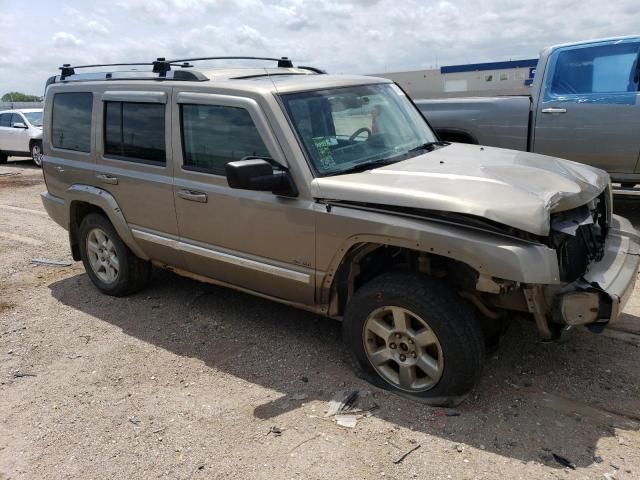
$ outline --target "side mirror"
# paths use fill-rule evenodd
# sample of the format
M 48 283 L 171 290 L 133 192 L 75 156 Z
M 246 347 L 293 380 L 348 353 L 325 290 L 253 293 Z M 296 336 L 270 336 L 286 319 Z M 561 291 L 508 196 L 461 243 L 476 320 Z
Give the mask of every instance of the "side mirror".
M 228 184 L 232 188 L 259 191 L 270 191 L 277 195 L 293 197 L 297 196 L 298 192 L 294 185 L 288 172 L 284 171 L 274 171 L 273 167 L 270 163 L 263 159 L 246 159 L 227 163 L 225 166 L 225 171 Z
M 28 128 L 26 124 L 22 122 L 17 122 L 13 124 L 13 128 L 17 128 L 26 129 Z

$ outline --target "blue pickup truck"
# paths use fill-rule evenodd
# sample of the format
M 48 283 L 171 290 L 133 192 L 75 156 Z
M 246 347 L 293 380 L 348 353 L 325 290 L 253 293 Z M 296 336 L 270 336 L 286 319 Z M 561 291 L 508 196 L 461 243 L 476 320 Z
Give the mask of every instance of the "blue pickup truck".
M 530 96 L 513 96 L 417 100 L 416 103 L 443 140 L 465 143 L 472 143 L 533 152 L 568 159 L 595 166 L 607 171 L 614 182 L 620 184 L 613 192 L 623 194 L 640 195 L 640 170 L 640 35 L 551 46 L 542 51 L 538 62 Z

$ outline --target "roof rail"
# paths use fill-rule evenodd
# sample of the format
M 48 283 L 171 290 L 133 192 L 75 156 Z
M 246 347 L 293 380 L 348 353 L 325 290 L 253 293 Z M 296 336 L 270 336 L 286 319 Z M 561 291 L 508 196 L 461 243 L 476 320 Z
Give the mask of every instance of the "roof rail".
M 63 66 L 58 68 L 61 70 L 61 80 L 68 76 L 75 75 L 75 69 L 102 67 L 121 66 L 153 66 L 153 73 L 160 73 L 161 69 L 157 69 L 157 65 L 160 65 L 168 67 L 164 72 L 170 70 L 170 66 L 178 66 L 182 68 L 192 67 L 194 65 L 191 65 L 186 62 L 179 64 L 175 62 L 166 62 L 164 58 L 159 58 L 153 62 L 122 63 L 101 64 L 79 65 L 63 64 Z
M 274 58 L 270 57 L 238 56 L 213 56 L 211 57 L 203 57 L 167 60 L 162 56 L 151 62 L 125 63 L 95 64 L 81 65 L 64 64 L 58 68 L 61 72 L 59 77 L 50 77 L 47 81 L 47 86 L 58 81 L 86 81 L 91 80 L 95 81 L 106 80 L 137 80 L 153 78 L 160 80 L 204 81 L 209 79 L 199 71 L 184 71 L 178 70 L 169 74 L 171 67 L 189 68 L 194 66 L 189 62 L 216 60 L 252 60 L 277 62 L 277 68 L 294 68 L 293 62 L 287 57 Z M 129 71 L 95 72 L 79 75 L 75 73 L 77 69 L 104 67 L 119 67 L 121 66 L 152 66 L 151 71 L 141 71 L 135 70 Z M 303 66 L 299 68 L 322 74 L 327 72 L 314 67 Z
M 287 57 L 276 58 L 266 57 L 240 56 L 219 56 L 215 57 L 201 57 L 197 58 L 177 59 L 172 60 L 165 62 L 172 64 L 180 62 L 205 61 L 210 60 L 254 60 L 273 61 L 277 62 L 277 66 L 280 68 L 293 68 L 294 66 L 291 60 Z

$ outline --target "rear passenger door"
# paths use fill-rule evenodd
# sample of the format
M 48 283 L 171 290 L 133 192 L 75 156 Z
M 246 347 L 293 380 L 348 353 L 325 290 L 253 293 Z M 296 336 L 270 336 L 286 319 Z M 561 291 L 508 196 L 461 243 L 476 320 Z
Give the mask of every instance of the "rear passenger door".
M 296 302 L 311 304 L 314 298 L 315 236 L 314 214 L 310 199 L 280 197 L 269 192 L 241 190 L 233 190 L 228 186 L 224 171 L 225 163 L 249 156 L 268 158 L 275 165 L 287 165 L 284 156 L 257 101 L 249 98 L 221 95 L 183 92 L 175 94 L 173 107 L 174 151 L 177 158 L 174 190 L 180 237 L 180 247 L 185 253 L 189 270 L 201 275 L 268 295 Z
M 154 89 L 136 90 L 106 90 L 101 92 L 101 106 L 98 118 L 97 159 L 94 183 L 114 196 L 134 236 L 151 259 L 179 267 L 184 265 L 183 257 L 172 245 L 178 234 L 172 189 L 173 159 L 170 143 L 171 106 L 169 102 L 171 87 L 159 87 Z M 166 242 L 156 242 L 154 238 L 165 238 Z
M 554 51 L 548 61 L 541 94 L 536 111 L 534 146 L 534 152 L 568 159 L 599 167 L 611 173 L 634 173 L 640 150 L 640 108 L 639 77 L 640 40 L 611 41 L 563 47 Z

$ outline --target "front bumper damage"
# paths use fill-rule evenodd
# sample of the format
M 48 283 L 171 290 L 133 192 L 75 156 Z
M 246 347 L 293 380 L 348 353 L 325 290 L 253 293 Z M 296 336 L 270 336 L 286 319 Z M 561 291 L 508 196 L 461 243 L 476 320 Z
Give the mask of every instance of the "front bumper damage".
M 547 287 L 546 295 L 552 308 L 551 319 L 553 323 L 569 326 L 586 325 L 595 331 L 601 331 L 608 323 L 613 322 L 618 318 L 634 289 L 640 263 L 640 235 L 627 219 L 613 214 L 604 248 L 604 255 L 601 260 L 590 264 L 587 271 L 582 277 L 558 290 Z

